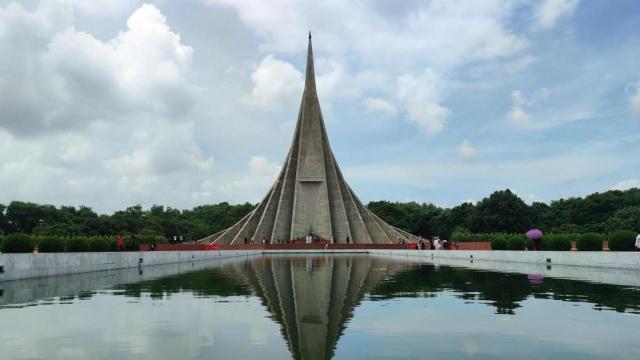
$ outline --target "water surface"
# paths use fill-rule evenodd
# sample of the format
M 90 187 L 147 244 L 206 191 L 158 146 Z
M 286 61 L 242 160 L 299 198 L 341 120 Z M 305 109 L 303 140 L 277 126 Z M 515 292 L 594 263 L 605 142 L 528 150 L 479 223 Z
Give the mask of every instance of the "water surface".
M 116 274 L 102 273 L 104 278 L 127 283 L 107 286 L 96 279 L 97 273 L 41 282 L 0 282 L 0 359 L 239 359 L 388 359 L 456 359 L 463 358 L 486 359 L 635 359 L 640 357 L 640 288 L 543 277 L 535 274 L 510 274 L 404 262 L 400 260 L 374 257 L 333 255 L 329 256 L 273 256 L 249 258 L 212 264 L 194 263 L 192 268 L 181 266 L 175 275 L 163 276 L 159 267 L 123 270 Z M 156 271 L 160 275 L 150 279 L 143 271 Z M 52 295 L 51 289 L 61 292 L 72 290 L 65 295 Z

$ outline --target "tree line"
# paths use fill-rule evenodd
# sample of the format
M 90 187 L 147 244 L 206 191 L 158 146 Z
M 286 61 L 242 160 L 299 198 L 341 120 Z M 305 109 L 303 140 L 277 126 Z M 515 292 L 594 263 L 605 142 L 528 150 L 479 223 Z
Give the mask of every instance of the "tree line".
M 447 238 L 455 231 L 471 233 L 523 233 L 532 228 L 538 228 L 547 233 L 606 233 L 618 230 L 627 230 L 640 231 L 640 189 L 634 188 L 624 191 L 610 191 L 592 194 L 585 197 L 575 197 L 553 201 L 548 204 L 541 202 L 535 202 L 529 205 L 508 189 L 496 192 L 476 203 L 467 202 L 452 208 L 442 208 L 432 204 L 421 204 L 414 202 L 403 203 L 383 201 L 371 202 L 366 206 L 388 223 L 417 235 L 438 235 Z
M 553 201 L 549 204 L 538 202 L 528 205 L 510 190 L 497 191 L 475 203 L 464 203 L 452 208 L 443 208 L 430 203 L 374 201 L 367 204 L 367 208 L 392 225 L 417 235 L 439 235 L 447 239 L 454 231 L 474 233 L 522 233 L 533 227 L 552 233 L 602 233 L 620 230 L 640 230 L 640 189 L 635 188 L 625 191 L 610 191 L 592 194 L 583 198 L 575 197 Z M 0 234 L 22 233 L 35 235 L 82 236 L 94 236 L 120 234 L 133 234 L 169 237 L 182 236 L 184 240 L 198 239 L 229 227 L 255 208 L 255 204 L 248 203 L 233 205 L 223 202 L 218 204 L 198 206 L 192 209 L 181 210 L 156 204 L 147 209 L 137 205 L 109 214 L 98 214 L 89 207 L 57 206 L 14 201 L 7 205 L 0 204 Z
M 85 206 L 81 207 L 44 205 L 26 202 L 14 201 L 7 206 L 0 204 L 0 234 L 22 233 L 36 235 L 77 236 L 97 236 L 121 234 L 126 235 L 132 234 L 170 238 L 174 236 L 182 237 L 185 241 L 202 238 L 232 225 L 253 209 L 255 205 L 248 203 L 236 205 L 231 205 L 225 202 L 213 205 L 202 205 L 189 210 L 181 210 L 154 204 L 150 209 L 144 209 L 139 205 L 128 207 L 124 210 L 117 211 L 111 214 L 98 214 L 90 208 Z

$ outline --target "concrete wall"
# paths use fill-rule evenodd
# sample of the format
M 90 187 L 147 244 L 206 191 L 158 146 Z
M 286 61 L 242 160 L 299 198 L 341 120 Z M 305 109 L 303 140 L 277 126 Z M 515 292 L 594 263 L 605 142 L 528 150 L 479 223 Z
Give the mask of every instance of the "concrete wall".
M 620 269 L 628 269 L 640 271 L 640 252 L 577 252 L 543 251 L 539 252 L 525 251 L 469 251 L 463 250 L 451 251 L 366 249 L 338 250 L 319 250 L 236 250 L 214 251 L 165 251 L 86 253 L 20 254 L 0 254 L 0 265 L 3 271 L 0 275 L 0 282 L 4 281 L 117 269 L 136 268 L 141 258 L 143 267 L 155 265 L 245 256 L 252 256 L 270 253 L 298 254 L 337 253 L 364 253 L 408 257 L 419 257 L 427 260 L 448 259 L 501 262 L 594 267 Z
M 425 264 L 430 264 L 436 266 L 462 267 L 475 270 L 509 273 L 514 273 L 532 275 L 538 277 L 541 281 L 545 278 L 560 278 L 618 285 L 625 286 L 640 286 L 640 272 L 635 269 L 629 269 L 594 267 L 561 265 L 549 265 L 538 263 L 475 260 L 457 258 L 435 257 L 433 259 L 429 256 L 410 256 L 384 255 L 370 254 L 370 256 L 378 257 L 389 258 L 406 263 Z
M 112 270 L 87 272 L 55 276 L 42 277 L 0 282 L 0 305 L 31 303 L 38 300 L 63 296 L 72 296 L 82 292 L 89 292 L 116 285 L 134 283 L 152 280 L 169 276 L 216 267 L 220 268 L 238 262 L 245 261 L 246 257 L 229 257 L 222 256 L 211 260 L 192 261 L 177 263 Z
M 369 250 L 370 254 L 399 256 L 410 257 L 420 257 L 432 259 L 442 258 L 471 260 L 478 261 L 511 262 L 529 263 L 551 265 L 561 265 L 594 267 L 628 269 L 640 270 L 640 252 L 619 252 L 587 251 L 583 252 L 571 251 L 474 251 L 460 250 L 450 251 L 440 250 L 436 251 L 428 250 Z
M 141 258 L 143 267 L 155 265 L 243 256 L 261 255 L 262 251 L 252 250 L 229 250 L 227 251 L 181 251 L 115 252 L 91 253 L 56 253 L 24 254 L 0 254 L 0 266 L 3 270 L 0 274 L 0 282 L 4 281 L 31 278 L 98 271 L 137 267 Z

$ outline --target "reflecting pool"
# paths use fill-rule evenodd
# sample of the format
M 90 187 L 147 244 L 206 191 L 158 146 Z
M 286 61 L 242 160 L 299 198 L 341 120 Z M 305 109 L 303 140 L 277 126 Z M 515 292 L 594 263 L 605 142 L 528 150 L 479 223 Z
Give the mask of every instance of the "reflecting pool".
M 640 288 L 545 277 L 535 274 L 502 273 L 428 264 L 418 264 L 390 258 L 340 255 L 296 256 L 275 255 L 209 263 L 203 262 L 33 280 L 0 283 L 0 359 L 305 359 L 456 359 L 463 358 L 486 359 L 640 359 Z

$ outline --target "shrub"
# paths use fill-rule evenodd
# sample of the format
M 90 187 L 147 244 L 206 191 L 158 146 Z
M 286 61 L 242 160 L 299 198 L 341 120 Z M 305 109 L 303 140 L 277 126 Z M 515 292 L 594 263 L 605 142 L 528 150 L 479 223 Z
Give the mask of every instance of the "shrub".
M 87 238 L 81 237 L 73 237 L 67 241 L 66 247 L 66 251 L 69 252 L 84 252 L 88 251 L 89 247 Z
M 533 250 L 533 241 L 530 239 L 529 238 L 525 238 L 525 248 L 528 250 Z M 545 248 L 543 244 L 543 249 Z M 543 238 L 543 242 L 544 244 L 544 240 Z
M 65 250 L 65 244 L 63 238 L 55 236 L 45 236 L 39 241 L 38 248 L 39 252 L 47 253 L 64 252 Z
M 526 245 L 524 236 L 518 235 L 507 235 L 507 237 L 506 246 L 507 250 L 524 250 Z
M 576 246 L 579 251 L 602 251 L 602 238 L 600 234 L 592 233 L 585 233 L 580 235 L 576 241 Z
M 610 250 L 615 251 L 633 251 L 635 247 L 635 238 L 636 234 L 632 231 L 626 230 L 621 230 L 613 232 L 609 235 L 608 246 Z
M 493 239 L 491 241 L 491 249 L 494 250 L 506 250 L 507 248 L 507 241 L 503 235 L 494 235 Z
M 467 233 L 460 231 L 455 231 L 450 235 L 451 241 L 458 242 L 463 242 L 468 241 L 468 239 L 472 236 L 468 233 Z
M 119 250 L 117 248 L 116 239 L 115 241 L 116 236 L 105 236 L 104 238 L 106 239 L 109 244 L 109 251 L 115 251 Z
M 4 251 L 3 250 L 2 248 L 2 244 L 4 240 L 4 236 L 2 235 L 0 235 L 0 252 Z
M 497 234 L 493 233 L 493 234 L 488 233 L 484 233 L 482 234 L 477 234 L 477 239 L 476 237 L 475 241 L 491 241 L 497 236 L 502 236 L 501 234 Z
M 567 251 L 571 250 L 571 241 L 569 236 L 562 234 L 552 234 L 543 236 L 543 249 L 551 251 Z
M 111 250 L 111 247 L 109 241 L 101 237 L 93 237 L 95 238 L 91 238 L 88 242 L 88 251 L 95 252 L 106 252 Z
M 10 253 L 28 253 L 33 252 L 35 246 L 35 242 L 33 238 L 29 235 L 21 233 L 15 233 L 13 234 L 7 235 L 3 241 L 3 252 Z

